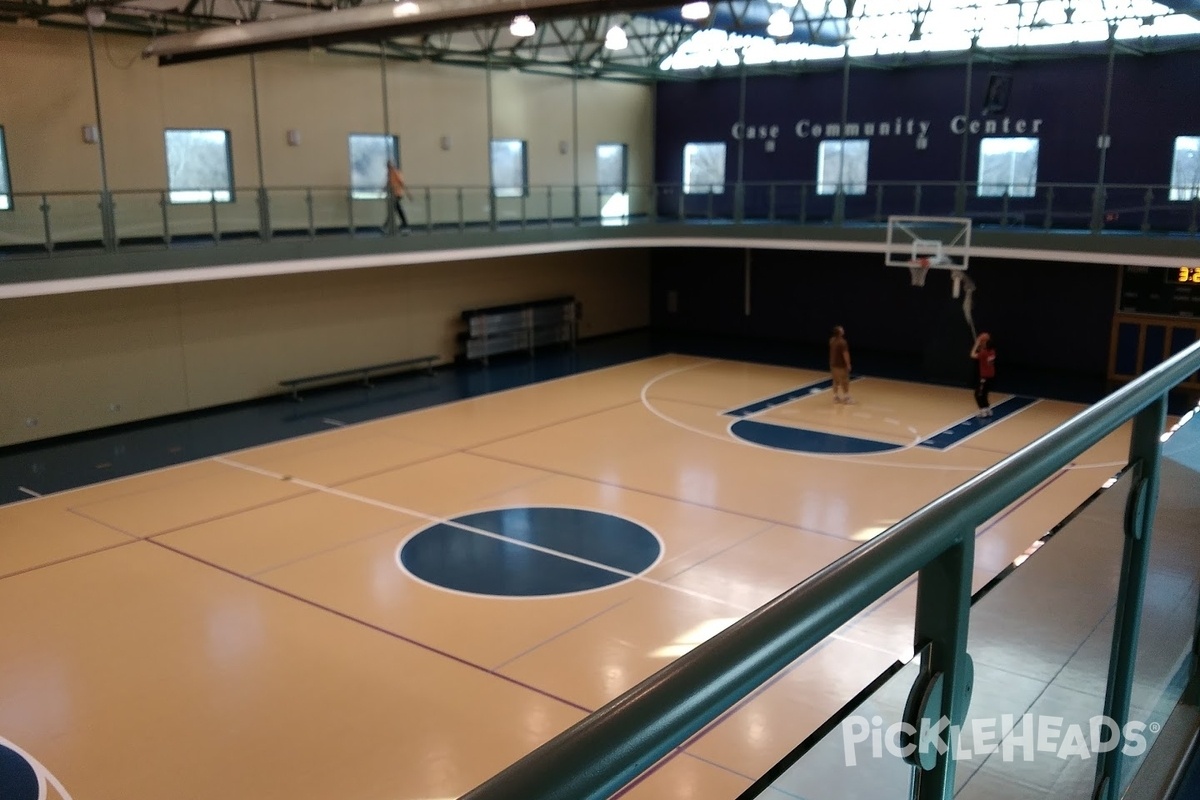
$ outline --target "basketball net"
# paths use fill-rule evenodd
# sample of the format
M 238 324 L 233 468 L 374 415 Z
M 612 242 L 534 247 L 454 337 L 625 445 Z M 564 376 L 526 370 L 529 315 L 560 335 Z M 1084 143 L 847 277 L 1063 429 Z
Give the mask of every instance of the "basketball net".
M 921 257 L 911 260 L 909 268 L 912 286 L 923 287 L 932 262 L 929 257 Z

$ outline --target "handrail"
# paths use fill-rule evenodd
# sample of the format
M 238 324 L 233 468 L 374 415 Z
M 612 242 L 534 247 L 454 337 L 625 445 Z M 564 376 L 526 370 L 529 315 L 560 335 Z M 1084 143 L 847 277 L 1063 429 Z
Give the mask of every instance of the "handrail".
M 975 527 L 1017 500 L 1090 447 L 1166 395 L 1169 390 L 1200 369 L 1200 341 L 1012 455 L 918 511 L 731 626 L 463 796 L 462 800 L 604 800 L 787 665 L 913 574 L 968 537 L 973 539 Z

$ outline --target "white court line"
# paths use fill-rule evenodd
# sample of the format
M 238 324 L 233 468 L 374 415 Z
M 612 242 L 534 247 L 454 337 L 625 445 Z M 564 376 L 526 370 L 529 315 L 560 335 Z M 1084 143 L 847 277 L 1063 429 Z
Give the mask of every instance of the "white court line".
M 292 477 L 290 481 L 298 485 L 335 496 L 418 518 L 433 524 L 440 524 L 584 565 L 624 577 L 626 582 L 637 581 L 688 596 L 734 609 L 745 615 L 757 610 L 760 606 L 747 607 L 730 601 L 726 598 L 716 597 L 635 573 L 535 544 L 510 538 L 442 517 L 315 483 Z M 285 475 L 216 456 L 213 461 L 230 467 L 281 480 Z M 544 599 L 540 597 L 521 597 L 469 594 L 428 583 L 405 570 L 413 579 L 442 591 L 475 597 L 484 596 L 495 599 L 511 600 Z M 838 639 L 897 658 L 897 653 L 836 634 L 831 634 L 830 638 Z M 666 550 L 665 545 L 655 532 L 660 542 L 660 555 L 648 569 L 661 562 Z M 607 589 L 620 584 L 613 584 L 590 592 Z
M 329 418 L 325 418 L 321 420 L 323 423 L 338 427 L 346 427 L 347 423 L 337 420 Z
M 651 413 L 671 425 L 721 442 L 779 453 L 791 452 L 799 456 L 872 466 L 882 466 L 901 469 L 935 470 L 980 473 L 993 465 L 978 467 L 960 465 L 897 463 L 892 461 L 876 460 L 862 456 L 790 451 L 769 447 L 737 438 L 728 433 L 724 436 L 695 427 L 671 417 L 655 408 L 648 395 L 650 389 L 655 383 L 679 373 L 719 362 L 716 358 L 666 371 L 644 383 L 640 393 L 642 405 Z M 1126 466 L 1126 461 L 1083 464 L 1072 463 L 1062 468 L 1066 470 L 1105 468 L 1120 468 Z M 921 440 L 918 436 L 913 443 L 888 451 L 888 455 L 895 455 L 916 448 Z M 892 381 L 899 383 L 907 383 L 902 381 Z
M 44 496 L 39 493 L 29 489 L 23 486 L 17 486 L 18 490 L 30 496 L 35 498 Z

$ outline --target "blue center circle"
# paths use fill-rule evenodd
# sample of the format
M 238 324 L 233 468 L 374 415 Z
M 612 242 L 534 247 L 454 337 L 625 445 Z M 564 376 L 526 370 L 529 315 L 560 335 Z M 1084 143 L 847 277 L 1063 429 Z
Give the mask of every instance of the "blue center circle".
M 442 588 L 477 595 L 512 597 L 537 597 L 570 594 L 598 589 L 626 581 L 655 565 L 663 550 L 660 539 L 647 528 L 622 517 L 595 511 L 561 507 L 519 507 L 481 511 L 459 516 L 418 531 L 402 544 L 397 555 L 400 565 L 417 579 Z
M 5 746 L 0 744 L 0 798 L 15 800 L 38 800 L 41 793 L 41 784 L 37 772 L 21 754 Z

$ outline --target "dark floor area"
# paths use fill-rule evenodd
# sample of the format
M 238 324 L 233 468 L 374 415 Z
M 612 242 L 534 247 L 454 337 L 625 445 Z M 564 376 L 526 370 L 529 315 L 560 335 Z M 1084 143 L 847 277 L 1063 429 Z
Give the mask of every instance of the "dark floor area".
M 659 332 L 644 330 L 583 341 L 575 350 L 545 350 L 532 357 L 493 358 L 490 365 L 475 364 L 440 367 L 433 375 L 414 374 L 378 379 L 369 388 L 358 384 L 310 390 L 299 403 L 284 395 L 0 449 L 0 505 L 11 502 L 345 425 L 552 379 L 667 352 L 823 369 L 827 360 L 823 347 Z M 1107 392 L 1102 379 L 1011 368 L 997 384 L 998 392 L 1091 403 Z M 927 382 L 919 357 L 856 351 L 855 374 Z M 973 409 L 970 386 L 963 386 L 965 410 Z

